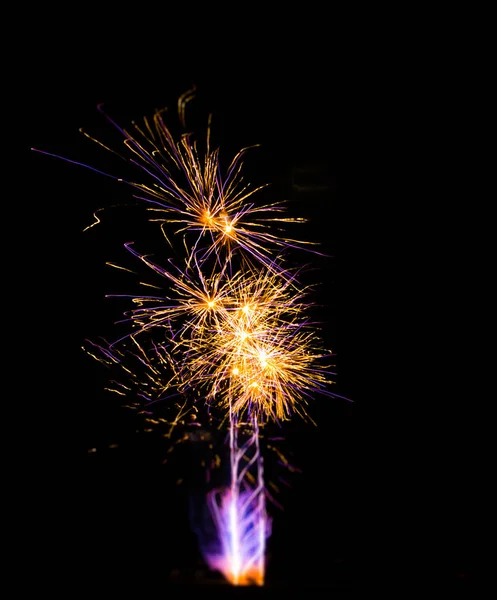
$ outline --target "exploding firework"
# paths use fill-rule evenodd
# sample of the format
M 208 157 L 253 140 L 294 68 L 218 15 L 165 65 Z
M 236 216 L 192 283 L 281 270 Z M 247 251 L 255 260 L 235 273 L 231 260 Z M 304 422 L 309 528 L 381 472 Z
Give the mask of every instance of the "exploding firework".
M 106 358 L 117 361 L 115 353 L 120 343 L 128 340 L 134 353 L 139 352 L 151 373 L 159 378 L 153 389 L 176 389 L 185 394 L 196 388 L 210 405 L 240 417 L 254 409 L 261 419 L 279 421 L 298 413 L 305 417 L 306 400 L 317 393 L 328 393 L 331 374 L 323 362 L 330 354 L 317 349 L 320 343 L 312 323 L 306 315 L 309 305 L 304 301 L 305 291 L 296 287 L 294 277 L 282 277 L 267 269 L 245 269 L 231 274 L 225 269 L 208 277 L 204 276 L 198 264 L 183 271 L 169 272 L 127 247 L 151 268 L 170 282 L 170 295 L 166 298 L 156 295 L 131 297 L 135 307 L 128 315 L 132 331 L 101 350 Z M 149 358 L 139 340 L 144 338 L 148 341 L 152 333 L 159 334 L 161 342 L 150 346 L 154 359 Z M 164 365 L 171 376 L 166 385 L 164 378 Z M 152 363 L 159 365 L 151 370 Z
M 266 540 L 270 532 L 270 520 L 266 510 L 267 491 L 264 482 L 263 458 L 260 447 L 261 426 L 269 422 L 280 424 L 297 414 L 307 419 L 306 405 L 317 393 L 331 395 L 330 353 L 321 347 L 316 325 L 309 316 L 311 306 L 306 299 L 310 290 L 299 283 L 299 271 L 286 267 L 285 256 L 291 248 L 312 249 L 310 244 L 285 236 L 280 229 L 287 223 L 305 221 L 300 218 L 283 217 L 284 208 L 280 203 L 256 204 L 255 196 L 264 186 L 253 188 L 243 180 L 242 162 L 248 149 L 240 150 L 223 173 L 218 149 L 211 149 L 210 119 L 204 149 L 188 131 L 176 139 L 164 122 L 164 111 L 157 111 L 151 120 L 145 118 L 142 125 L 134 124 L 129 131 L 104 115 L 122 135 L 127 155 L 122 155 L 94 138 L 86 136 L 138 168 L 146 182 L 126 181 L 135 191 L 134 197 L 145 204 L 171 247 L 173 236 L 180 234 L 185 252 L 182 261 L 161 261 L 139 252 L 132 243 L 126 245 L 128 252 L 163 282 L 150 294 L 126 296 L 132 307 L 125 315 L 126 333 L 112 341 L 87 341 L 85 350 L 106 365 L 119 367 L 126 376 L 124 381 L 112 380 L 107 389 L 128 398 L 132 390 L 145 406 L 158 402 L 172 402 L 177 408 L 176 418 L 165 423 L 173 429 L 187 415 L 198 411 L 199 404 L 229 432 L 230 485 L 211 491 L 208 503 L 217 538 L 201 547 L 207 563 L 234 585 L 264 584 Z M 190 91 L 179 99 L 179 116 L 183 127 L 186 106 L 193 96 Z M 187 399 L 178 403 L 177 396 Z

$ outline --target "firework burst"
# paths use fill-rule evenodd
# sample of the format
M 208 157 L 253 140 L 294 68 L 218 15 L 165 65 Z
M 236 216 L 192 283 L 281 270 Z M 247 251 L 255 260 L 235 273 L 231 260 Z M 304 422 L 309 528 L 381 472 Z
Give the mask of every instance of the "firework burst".
M 130 298 L 135 308 L 128 312 L 131 332 L 110 344 L 105 354 L 109 358 L 113 356 L 113 350 L 126 339 L 133 341 L 133 352 L 138 351 L 150 370 L 152 361 L 139 343 L 140 338 L 148 339 L 152 333 L 159 334 L 160 344 L 151 345 L 150 349 L 159 365 L 153 371 L 163 379 L 163 366 L 167 364 L 172 375 L 168 385 L 186 393 L 195 388 L 210 405 L 242 418 L 248 411 L 256 411 L 260 419 L 280 421 L 288 419 L 294 414 L 306 415 L 305 408 L 306 401 L 317 393 L 329 394 L 332 374 L 325 362 L 332 354 L 321 349 L 315 325 L 308 316 L 310 306 L 305 301 L 306 290 L 297 288 L 294 276 L 281 277 L 271 269 L 244 269 L 234 273 L 225 269 L 206 277 L 197 263 L 184 270 L 169 271 L 160 267 L 148 257 L 140 255 L 128 245 L 129 250 L 170 283 L 170 293 L 167 298 L 158 295 L 136 296 Z

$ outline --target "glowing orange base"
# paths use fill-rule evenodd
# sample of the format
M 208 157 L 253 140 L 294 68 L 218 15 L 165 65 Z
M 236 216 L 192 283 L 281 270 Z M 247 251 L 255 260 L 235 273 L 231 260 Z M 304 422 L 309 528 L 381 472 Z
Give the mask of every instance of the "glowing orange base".
M 225 573 L 225 576 L 229 583 L 233 585 L 240 586 L 247 586 L 251 585 L 264 586 L 264 573 L 257 568 L 253 568 L 243 573 L 238 574 L 232 573 Z

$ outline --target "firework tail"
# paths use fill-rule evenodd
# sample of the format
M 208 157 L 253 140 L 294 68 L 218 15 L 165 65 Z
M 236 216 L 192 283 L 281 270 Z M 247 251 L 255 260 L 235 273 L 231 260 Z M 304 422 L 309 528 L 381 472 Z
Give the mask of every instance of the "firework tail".
M 251 415 L 248 432 L 245 430 L 246 441 L 241 440 L 241 428 L 236 415 L 231 413 L 229 429 L 230 473 L 230 484 L 223 490 L 213 490 L 208 497 L 208 504 L 211 518 L 214 524 L 216 537 L 215 544 L 205 545 L 202 549 L 206 561 L 210 568 L 219 571 L 232 585 L 264 585 L 266 554 L 266 540 L 270 534 L 271 524 L 266 509 L 263 463 L 259 439 L 259 424 L 256 414 Z

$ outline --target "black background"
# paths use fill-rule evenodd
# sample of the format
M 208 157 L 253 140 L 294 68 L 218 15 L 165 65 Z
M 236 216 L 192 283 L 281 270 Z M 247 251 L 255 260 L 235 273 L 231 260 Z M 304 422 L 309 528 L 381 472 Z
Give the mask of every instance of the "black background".
M 352 589 L 361 584 L 380 590 L 394 582 L 408 588 L 434 581 L 457 585 L 471 578 L 475 567 L 473 518 L 476 502 L 469 490 L 476 482 L 473 446 L 475 419 L 462 400 L 464 392 L 431 367 L 436 352 L 428 334 L 417 327 L 422 299 L 429 287 L 404 253 L 401 228 L 394 227 L 409 217 L 384 201 L 385 171 L 374 154 L 382 142 L 379 131 L 371 141 L 368 125 L 375 117 L 378 89 L 372 81 L 359 85 L 344 77 L 329 36 L 320 33 L 320 44 L 294 47 L 289 43 L 239 59 L 234 41 L 212 48 L 187 35 L 186 50 L 166 38 L 162 47 L 156 36 L 118 35 L 94 24 L 95 30 L 73 37 L 67 32 L 40 40 L 30 62 L 32 95 L 27 96 L 29 146 L 106 170 L 120 165 L 78 132 L 80 126 L 99 139 L 119 140 L 96 108 L 100 102 L 121 125 L 151 114 L 156 107 L 173 106 L 181 93 L 196 84 L 200 119 L 211 111 L 222 154 L 228 158 L 242 146 L 262 144 L 247 161 L 250 176 L 260 183 L 269 182 L 298 216 L 308 217 L 304 238 L 318 241 L 329 258 L 312 258 L 312 276 L 321 283 L 317 299 L 325 344 L 336 352 L 336 393 L 353 400 L 317 398 L 310 411 L 318 426 L 292 422 L 284 432 L 301 474 L 291 477 L 292 488 L 283 493 L 284 511 L 272 510 L 275 525 L 269 543 L 267 588 Z M 183 586 L 221 581 L 206 572 L 188 521 L 187 491 L 175 482 L 177 471 L 193 469 L 187 451 L 180 451 L 173 470 L 163 464 L 169 446 L 157 432 L 145 433 L 142 418 L 123 408 L 104 392 L 105 372 L 79 349 L 84 339 L 110 334 L 120 311 L 104 294 L 123 291 L 127 281 L 110 272 L 103 263 L 129 260 L 121 244 L 137 239 L 146 253 L 150 230 L 136 223 L 134 209 L 111 209 L 101 225 L 82 233 L 101 206 L 123 205 L 131 200 L 131 189 L 82 167 L 29 151 L 30 188 L 43 218 L 42 240 L 34 251 L 35 270 L 43 270 L 50 324 L 43 333 L 49 372 L 41 376 L 50 400 L 43 423 L 55 448 L 55 469 L 43 470 L 45 498 L 70 496 L 69 503 L 57 502 L 82 585 L 163 590 L 177 577 Z M 78 436 L 79 455 L 68 451 Z

